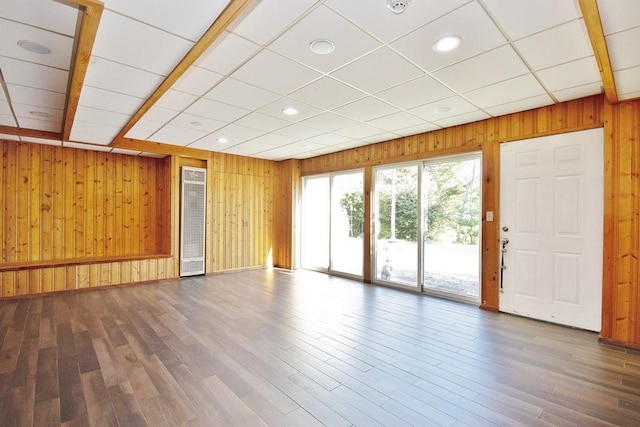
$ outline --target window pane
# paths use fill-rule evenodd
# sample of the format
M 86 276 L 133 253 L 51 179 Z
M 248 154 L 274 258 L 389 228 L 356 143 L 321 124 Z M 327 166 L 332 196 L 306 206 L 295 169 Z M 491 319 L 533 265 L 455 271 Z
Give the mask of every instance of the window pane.
M 375 177 L 375 206 L 376 254 L 375 259 L 377 279 L 415 286 L 417 282 L 417 265 L 418 219 L 418 166 L 377 170 Z
M 361 276 L 363 272 L 363 236 L 364 214 L 363 179 L 363 172 L 353 173 L 333 176 L 331 192 L 332 196 L 331 241 L 331 270 Z

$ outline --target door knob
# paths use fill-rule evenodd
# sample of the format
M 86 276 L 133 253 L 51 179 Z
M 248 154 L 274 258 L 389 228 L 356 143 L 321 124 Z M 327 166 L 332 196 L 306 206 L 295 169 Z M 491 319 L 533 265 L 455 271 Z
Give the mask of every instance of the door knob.
M 508 226 L 503 226 L 502 229 L 502 231 L 506 232 L 510 231 L 509 230 Z
M 504 246 L 508 244 L 509 243 L 509 239 L 507 238 L 503 238 L 501 241 L 502 245 Z

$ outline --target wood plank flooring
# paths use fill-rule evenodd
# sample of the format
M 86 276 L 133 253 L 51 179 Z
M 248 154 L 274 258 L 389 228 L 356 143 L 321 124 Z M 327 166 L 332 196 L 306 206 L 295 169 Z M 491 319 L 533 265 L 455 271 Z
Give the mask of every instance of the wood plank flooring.
M 629 425 L 640 425 L 640 353 L 598 344 L 596 334 L 497 313 L 483 312 L 476 307 L 305 271 L 260 270 L 132 286 L 0 301 L 0 425 L 131 426 L 334 426 Z

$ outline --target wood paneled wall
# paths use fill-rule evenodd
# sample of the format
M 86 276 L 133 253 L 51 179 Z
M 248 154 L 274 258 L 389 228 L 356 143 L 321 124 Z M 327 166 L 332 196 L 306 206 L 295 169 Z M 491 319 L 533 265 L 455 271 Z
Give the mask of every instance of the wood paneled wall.
M 292 159 L 279 163 L 279 178 L 276 184 L 276 207 L 277 211 L 276 220 L 276 245 L 274 261 L 274 265 L 284 268 L 293 269 L 297 268 L 297 252 L 298 220 L 301 191 L 300 164 L 300 160 Z
M 601 336 L 613 342 L 640 344 L 640 285 L 639 281 L 640 233 L 640 150 L 638 146 L 640 142 L 640 100 L 612 105 L 605 104 L 605 211 L 604 234 L 603 324 Z
M 159 254 L 169 254 L 171 237 L 167 222 L 171 213 L 166 201 L 169 195 L 169 171 L 166 160 L 2 140 L 0 203 L 0 236 L 2 243 L 0 266 L 4 267 L 1 273 L 2 296 L 5 297 L 172 277 L 174 261 L 166 257 L 159 259 L 152 257 Z M 17 267 L 29 267 L 20 271 Z
M 595 96 L 528 111 L 508 115 L 371 145 L 308 159 L 301 160 L 302 176 L 331 171 L 352 169 L 358 167 L 371 166 L 466 152 L 483 151 L 483 193 L 482 198 L 483 210 L 482 227 L 483 231 L 482 246 L 483 253 L 481 303 L 483 308 L 490 310 L 498 310 L 498 271 L 499 179 L 499 143 L 535 137 L 599 127 L 603 126 L 603 96 Z M 484 216 L 485 211 L 494 211 L 494 222 L 486 222 Z M 366 168 L 367 173 L 371 173 L 371 168 Z M 371 252 L 365 248 L 365 255 Z
M 213 152 L 208 162 L 208 181 L 207 188 L 209 202 L 206 246 L 207 260 L 206 273 L 220 271 L 272 265 L 275 250 L 276 184 L 279 177 L 279 167 L 277 162 Z

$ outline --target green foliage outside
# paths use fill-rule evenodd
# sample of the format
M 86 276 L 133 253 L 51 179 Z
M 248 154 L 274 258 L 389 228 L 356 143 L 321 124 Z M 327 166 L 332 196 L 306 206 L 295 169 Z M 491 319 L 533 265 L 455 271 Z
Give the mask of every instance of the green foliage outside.
M 451 229 L 454 233 L 454 242 L 461 244 L 477 244 L 479 233 L 479 193 L 478 160 L 428 165 L 424 170 L 426 198 L 423 204 L 426 209 L 427 224 L 426 237 L 428 242 L 438 242 Z M 417 180 L 417 166 L 391 170 L 382 170 L 377 172 L 376 183 L 378 210 L 378 239 L 396 239 L 410 241 L 417 241 L 418 205 Z M 362 192 L 347 192 L 340 201 L 341 206 L 349 219 L 350 237 L 362 236 L 362 232 L 364 213 Z M 395 194 L 395 237 L 392 229 L 393 205 L 393 194 Z

